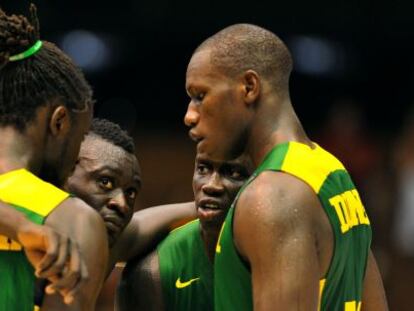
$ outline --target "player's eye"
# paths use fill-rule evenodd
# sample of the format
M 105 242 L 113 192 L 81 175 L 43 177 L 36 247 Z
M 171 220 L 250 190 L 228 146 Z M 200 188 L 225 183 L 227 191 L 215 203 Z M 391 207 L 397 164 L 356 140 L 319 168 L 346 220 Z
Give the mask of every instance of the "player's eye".
M 112 190 L 114 187 L 114 183 L 112 179 L 112 178 L 104 176 L 99 178 L 98 183 L 103 189 L 108 190 Z
M 203 164 L 198 164 L 197 167 L 197 173 L 200 173 L 198 174 L 204 175 L 208 173 L 209 171 L 209 169 L 207 165 Z
M 205 98 L 205 93 L 203 92 L 196 94 L 195 99 L 200 102 Z
M 131 200 L 135 200 L 137 195 L 137 190 L 133 189 L 128 189 L 126 192 L 126 196 Z
M 231 172 L 230 170 L 230 177 L 234 179 L 241 179 L 242 177 L 242 175 L 240 171 L 236 170 L 232 170 Z
M 241 168 L 237 167 L 231 167 L 231 166 L 227 168 L 225 172 L 228 177 L 234 180 L 243 180 L 247 178 L 248 176 L 246 172 Z

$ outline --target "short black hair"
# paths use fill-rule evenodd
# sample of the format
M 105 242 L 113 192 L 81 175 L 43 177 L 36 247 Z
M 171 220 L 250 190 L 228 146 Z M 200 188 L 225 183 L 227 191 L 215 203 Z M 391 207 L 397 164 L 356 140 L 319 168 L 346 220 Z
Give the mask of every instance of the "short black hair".
M 288 91 L 289 78 L 292 70 L 293 63 L 291 55 L 288 49 L 281 39 L 271 31 L 255 25 L 249 24 L 236 24 L 225 28 L 207 39 L 195 50 L 194 54 L 202 50 L 206 49 L 210 50 L 211 63 L 225 73 L 234 76 L 250 69 L 255 71 L 260 75 L 272 82 L 274 87 L 282 91 Z
M 92 101 L 92 90 L 81 71 L 66 54 L 50 42 L 43 41 L 40 50 L 34 55 L 22 60 L 10 62 L 9 57 L 24 52 L 40 40 L 39 29 L 39 23 L 35 7 L 32 3 L 30 7 L 30 22 L 23 15 L 8 15 L 0 8 L 0 126 L 6 126 L 11 125 L 20 130 L 24 130 L 29 122 L 33 120 L 37 109 L 51 103 L 55 100 L 71 109 L 85 109 Z
M 127 152 L 131 154 L 135 154 L 135 146 L 133 138 L 124 130 L 117 124 L 105 119 L 94 118 L 91 126 L 90 133 L 94 134 L 115 145 L 120 147 Z

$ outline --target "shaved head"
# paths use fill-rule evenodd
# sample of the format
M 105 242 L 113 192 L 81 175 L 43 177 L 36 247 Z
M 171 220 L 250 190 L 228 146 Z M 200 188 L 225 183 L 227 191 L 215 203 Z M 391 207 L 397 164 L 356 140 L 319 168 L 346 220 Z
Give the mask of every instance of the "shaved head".
M 211 63 L 228 75 L 232 76 L 236 76 L 248 70 L 254 70 L 263 78 L 269 81 L 275 89 L 281 92 L 288 91 L 289 77 L 292 70 L 292 58 L 290 52 L 280 38 L 270 31 L 255 25 L 247 24 L 237 24 L 228 27 L 220 31 L 206 40 L 195 50 L 194 54 L 203 50 L 210 50 Z

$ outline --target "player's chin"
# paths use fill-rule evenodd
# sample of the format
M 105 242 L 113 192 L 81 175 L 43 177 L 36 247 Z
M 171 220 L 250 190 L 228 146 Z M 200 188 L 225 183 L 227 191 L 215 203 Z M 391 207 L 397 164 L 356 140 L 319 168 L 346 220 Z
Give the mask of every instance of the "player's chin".
M 222 209 L 215 209 L 203 208 L 199 207 L 197 210 L 198 217 L 203 225 L 215 227 L 216 226 L 221 226 L 221 225 L 225 218 L 227 213 L 227 211 Z

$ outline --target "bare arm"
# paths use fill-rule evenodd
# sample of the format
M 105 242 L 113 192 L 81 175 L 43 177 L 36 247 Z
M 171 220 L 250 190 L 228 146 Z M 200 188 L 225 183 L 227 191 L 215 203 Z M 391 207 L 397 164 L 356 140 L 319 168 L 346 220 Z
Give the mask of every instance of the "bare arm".
M 130 261 L 124 270 L 120 284 L 117 291 L 116 300 L 116 310 L 121 311 L 139 310 L 146 311 L 157 311 L 164 310 L 160 276 L 158 255 L 156 251 L 154 251 L 142 259 Z
M 250 265 L 252 276 L 253 302 L 254 310 L 272 310 L 276 308 L 280 310 L 318 310 L 318 298 L 320 270 L 316 247 L 316 242 L 311 213 L 313 206 L 318 206 L 319 202 L 313 192 L 306 185 L 290 175 L 274 172 L 262 173 L 245 191 L 238 202 L 234 222 L 234 240 L 240 253 Z
M 80 253 L 76 242 L 69 237 L 65 235 L 60 234 L 55 230 L 48 226 L 38 225 L 27 219 L 24 214 L 16 210 L 0 200 L 0 234 L 18 242 L 23 248 L 26 256 L 35 269 L 37 275 L 46 277 L 49 276 L 49 280 L 55 285 L 61 283 L 61 293 L 69 293 L 82 283 L 87 276 L 87 271 Z M 70 302 L 72 295 L 63 295 L 66 302 Z
M 19 240 L 17 236 L 19 231 L 21 230 L 23 226 L 24 226 L 31 222 L 25 218 L 23 214 L 14 209 L 5 203 L 0 200 L 0 234 L 8 237 L 15 241 Z
M 362 305 L 362 311 L 384 311 L 388 310 L 388 306 L 386 298 L 385 292 L 382 281 L 381 276 L 374 257 L 372 251 L 370 251 L 368 259 L 367 268 L 365 277 L 364 281 Z
M 108 248 L 106 232 L 104 224 L 100 216 L 93 209 L 77 198 L 70 198 L 66 200 L 50 214 L 46 221 L 46 225 L 50 226 L 60 233 L 70 237 L 77 242 L 88 271 L 89 278 L 78 287 L 74 302 L 69 306 L 63 305 L 62 301 L 58 295 L 47 296 L 42 310 L 81 310 L 90 311 L 94 310 L 96 300 L 104 280 L 106 267 L 108 258 Z
M 168 232 L 179 225 L 196 218 L 196 210 L 193 202 L 187 202 L 189 203 L 172 204 L 153 207 L 142 210 L 135 213 L 130 223 L 124 231 L 113 250 L 111 249 L 112 265 L 117 261 L 127 261 L 132 258 L 138 256 L 143 255 L 156 245 Z

